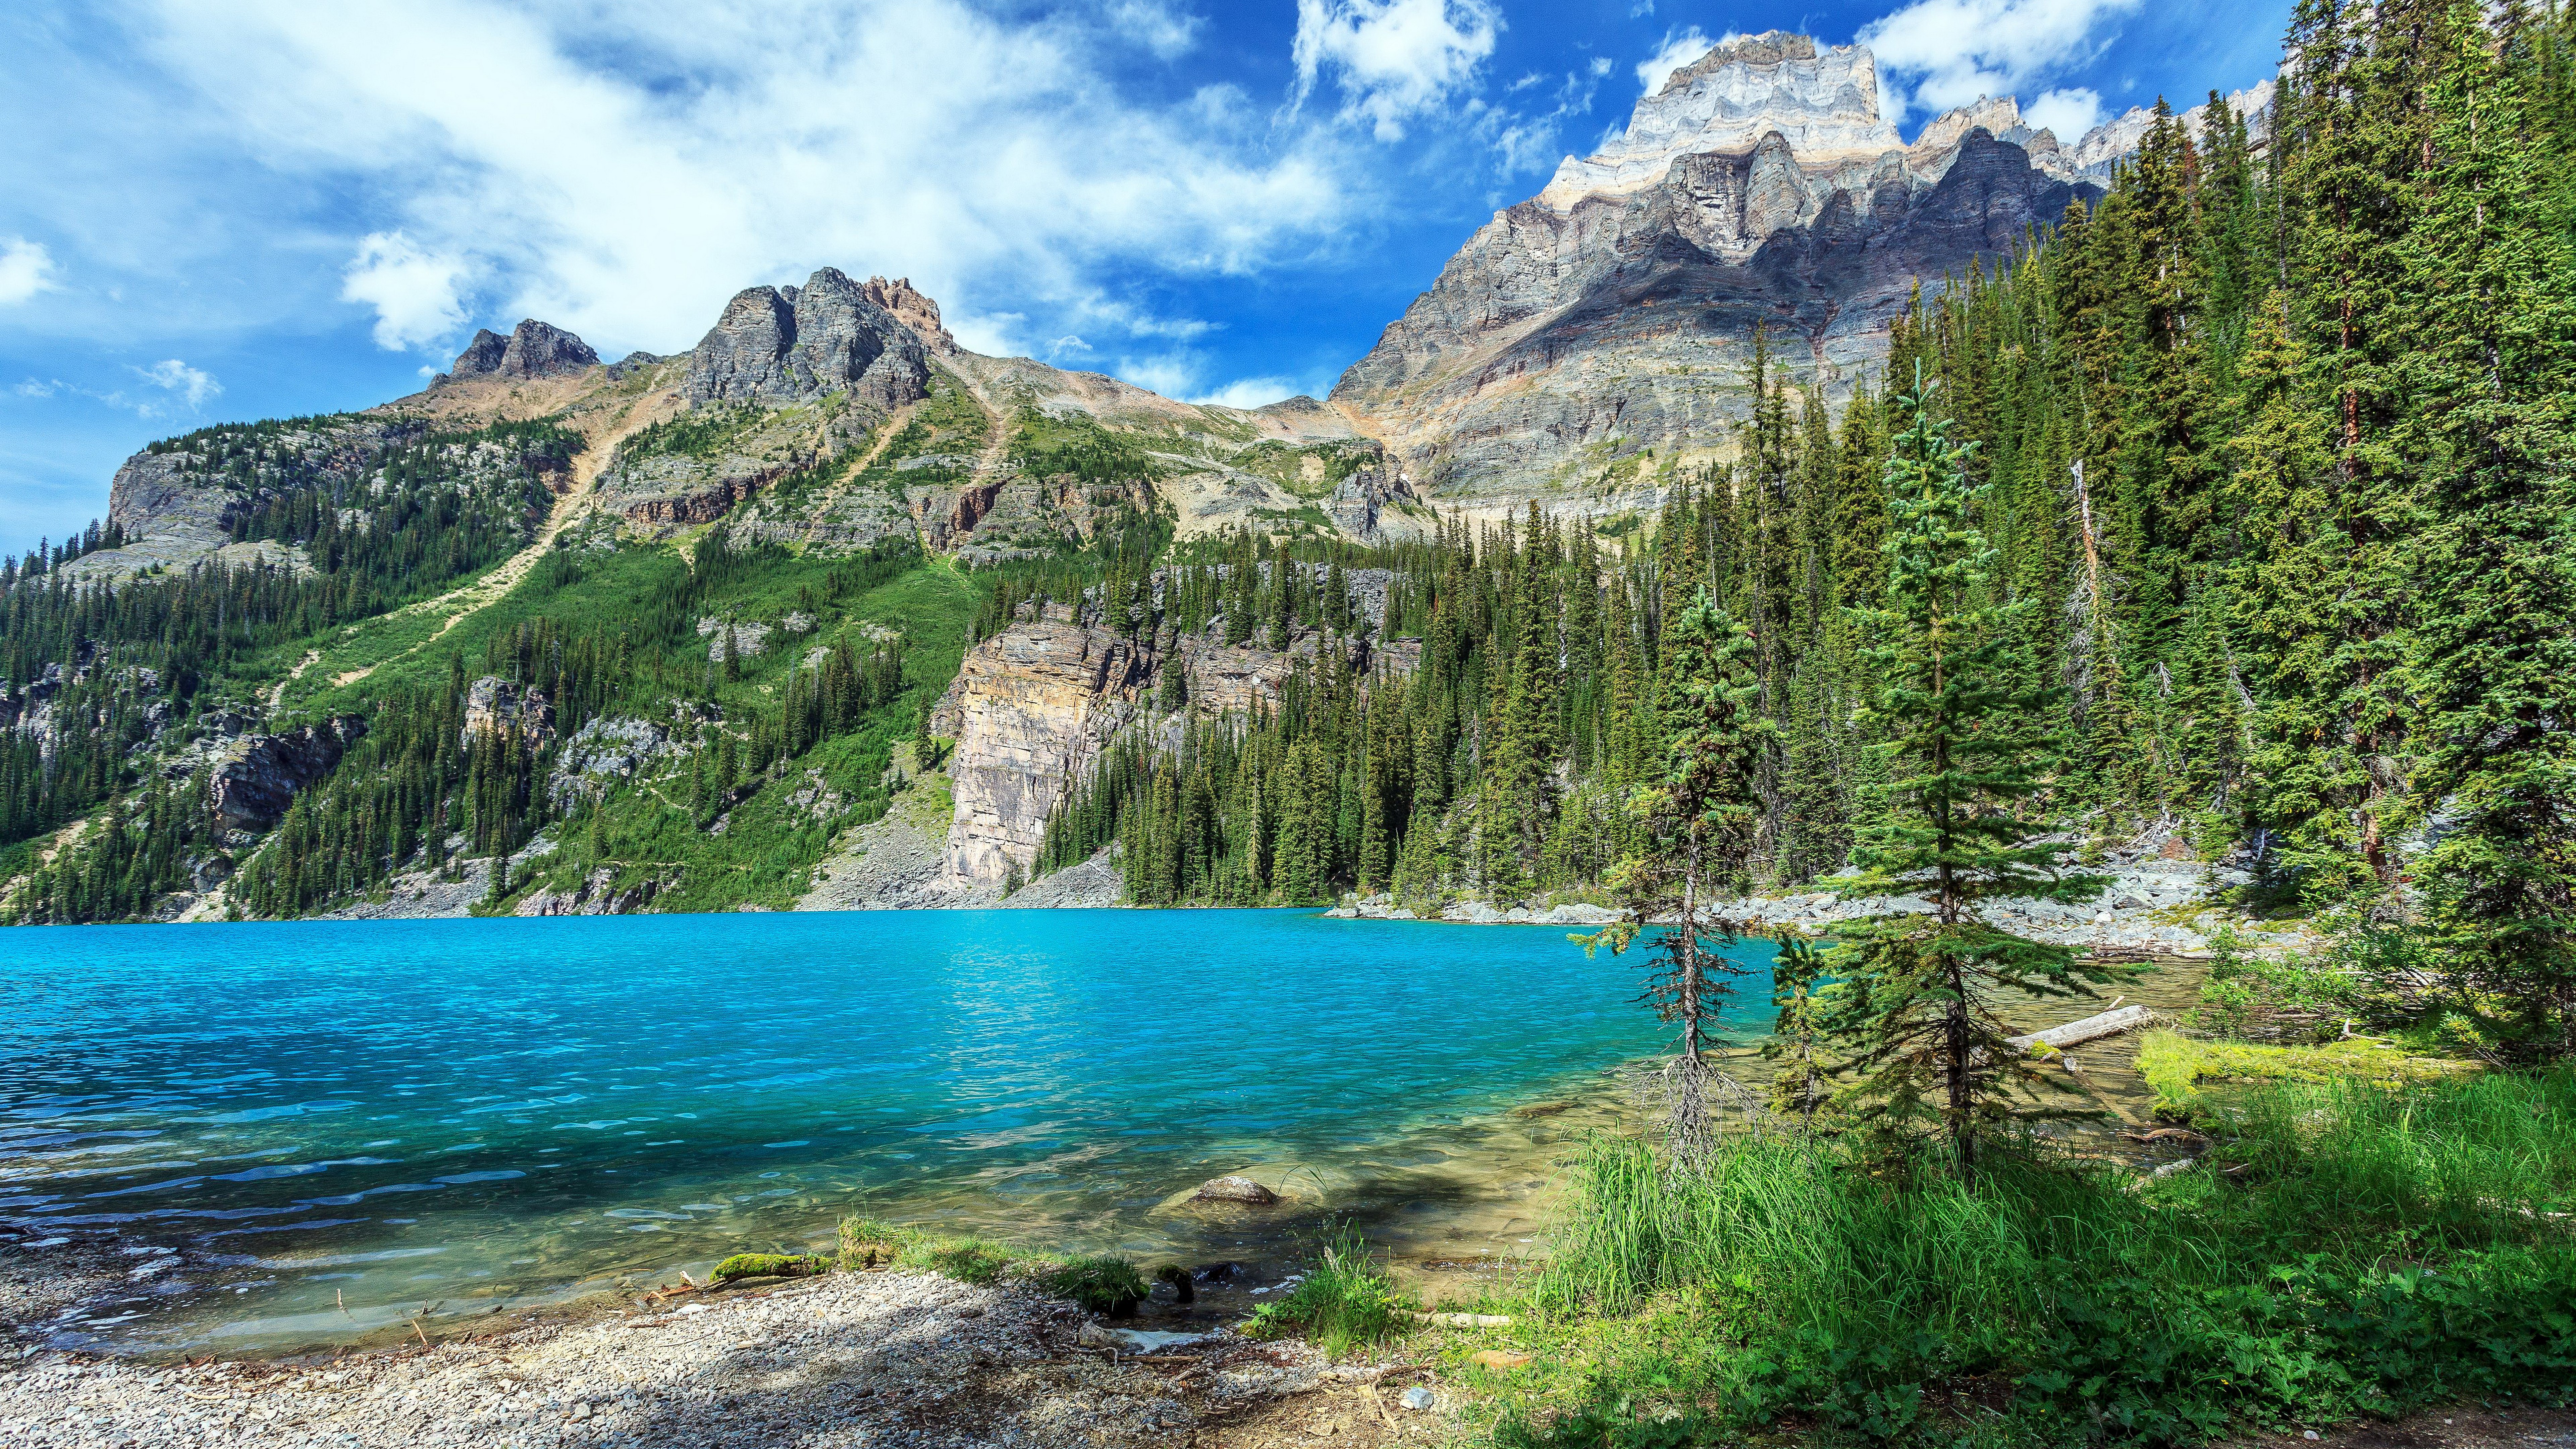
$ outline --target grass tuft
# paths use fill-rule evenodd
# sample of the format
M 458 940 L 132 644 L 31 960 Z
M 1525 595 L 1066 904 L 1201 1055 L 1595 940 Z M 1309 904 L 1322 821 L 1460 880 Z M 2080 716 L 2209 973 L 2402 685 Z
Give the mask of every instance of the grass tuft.
M 1347 1234 L 1325 1247 L 1313 1268 L 1283 1298 L 1261 1306 L 1244 1327 L 1256 1339 L 1299 1333 L 1335 1357 L 1394 1337 L 1405 1325 L 1410 1303 L 1398 1292 L 1383 1266 L 1368 1256 L 1356 1235 Z
M 1080 1257 L 1040 1270 L 1034 1277 L 1041 1290 L 1053 1296 L 1067 1298 L 1087 1312 L 1120 1316 L 1130 1314 L 1149 1292 L 1148 1283 L 1134 1264 L 1115 1256 Z

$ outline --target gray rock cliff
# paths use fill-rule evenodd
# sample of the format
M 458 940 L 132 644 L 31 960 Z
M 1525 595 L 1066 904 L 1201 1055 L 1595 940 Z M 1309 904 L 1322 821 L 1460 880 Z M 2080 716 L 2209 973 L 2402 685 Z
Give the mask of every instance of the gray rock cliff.
M 450 368 L 449 377 L 456 379 L 490 376 L 519 380 L 573 374 L 600 363 L 599 355 L 578 336 L 532 318 L 520 322 L 507 339 L 486 329 L 479 331 Z

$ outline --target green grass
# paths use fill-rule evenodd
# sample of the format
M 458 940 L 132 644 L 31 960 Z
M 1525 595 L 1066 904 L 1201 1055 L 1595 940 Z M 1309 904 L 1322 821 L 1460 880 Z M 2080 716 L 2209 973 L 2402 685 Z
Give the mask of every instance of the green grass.
M 940 1234 L 854 1214 L 839 1224 L 840 1265 L 849 1269 L 883 1266 L 905 1266 L 935 1272 L 960 1282 L 983 1286 L 1022 1276 L 1042 1292 L 1069 1299 L 1089 1313 L 1126 1313 L 1148 1295 L 1148 1283 L 1131 1261 L 1104 1255 L 1067 1258 L 1052 1254 L 1019 1250 L 981 1238 Z
M 1335 1357 L 1391 1339 L 1404 1330 L 1412 1304 L 1398 1291 L 1382 1265 L 1371 1258 L 1355 1235 L 1346 1235 L 1324 1247 L 1314 1265 L 1286 1295 L 1257 1309 L 1245 1328 L 1255 1338 L 1301 1334 Z
M 1717 1442 L 1788 1421 L 1832 1440 L 2191 1444 L 2245 1429 L 2321 1425 L 2469 1397 L 2565 1400 L 2576 1380 L 2576 1202 L 2576 1073 L 2493 1075 L 2396 1092 L 2343 1080 L 2258 1086 L 2198 1168 L 2155 1180 L 2130 1169 L 2027 1157 L 2009 1159 L 1972 1187 L 1938 1171 L 1907 1180 L 1874 1174 L 1841 1148 L 1766 1137 L 1725 1147 L 1704 1173 L 1668 1173 L 1634 1140 L 1597 1140 L 1575 1165 L 1575 1197 L 1512 1333 L 1539 1362 L 1491 1385 L 1502 1443 L 1564 1446 Z
M 1097 1314 L 1126 1315 L 1148 1296 L 1149 1288 L 1143 1275 L 1132 1262 L 1111 1255 L 1077 1257 L 1037 1271 L 1035 1281 L 1041 1290 L 1052 1296 L 1069 1299 L 1085 1311 Z

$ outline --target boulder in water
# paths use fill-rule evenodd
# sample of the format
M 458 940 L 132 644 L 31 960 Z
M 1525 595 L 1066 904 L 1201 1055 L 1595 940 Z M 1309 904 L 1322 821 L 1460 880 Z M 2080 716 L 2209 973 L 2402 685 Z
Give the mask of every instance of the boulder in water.
M 1278 1201 L 1277 1193 L 1245 1176 L 1229 1175 L 1209 1180 L 1203 1184 L 1195 1195 L 1198 1200 L 1241 1203 L 1255 1205 L 1268 1205 Z

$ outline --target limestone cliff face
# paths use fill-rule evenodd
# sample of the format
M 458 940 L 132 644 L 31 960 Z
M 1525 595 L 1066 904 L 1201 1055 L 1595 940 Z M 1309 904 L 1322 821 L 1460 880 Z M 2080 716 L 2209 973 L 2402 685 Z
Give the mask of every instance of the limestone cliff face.
M 1627 133 L 1592 158 L 1568 161 L 1541 196 L 1496 214 L 1336 386 L 1330 399 L 1387 447 L 1401 473 L 1436 504 L 1497 513 L 1538 498 L 1553 510 L 1607 514 L 1656 502 L 1664 464 L 1732 451 L 1734 426 L 1749 413 L 1748 368 L 1756 329 L 1766 329 L 1785 376 L 1843 397 L 1885 355 L 1889 324 L 1919 281 L 1934 289 L 1973 260 L 1996 256 L 2098 189 L 2080 179 L 2052 136 L 2028 129 L 2011 99 L 1981 102 L 1936 121 L 1909 147 L 1877 113 L 1874 64 L 1866 51 L 1773 32 L 1719 47 L 1639 105 Z
M 1360 671 L 1408 674 L 1420 666 L 1420 641 L 1373 639 L 1384 623 L 1391 573 L 1361 568 L 1345 576 L 1354 615 L 1370 625 L 1366 633 L 1333 636 L 1303 629 L 1287 640 L 1270 640 L 1265 628 L 1251 645 L 1227 645 L 1222 618 L 1201 635 L 1133 640 L 1056 604 L 1041 618 L 1024 618 L 972 649 L 932 718 L 931 732 L 954 742 L 947 768 L 955 802 L 940 862 L 940 888 L 954 898 L 987 899 L 978 893 L 1004 884 L 1015 869 L 1030 877 L 1049 817 L 1121 730 L 1148 729 L 1174 740 L 1179 714 L 1155 715 L 1149 706 L 1166 671 L 1180 671 L 1189 712 L 1207 719 L 1279 707 L 1289 679 L 1333 650 L 1341 662 Z M 1326 570 L 1314 565 L 1313 587 L 1322 587 Z
M 1139 694 L 1151 675 L 1147 662 L 1132 643 L 1114 632 L 1050 620 L 1015 625 L 970 650 L 933 726 L 956 740 L 949 771 L 956 805 L 942 866 L 946 879 L 961 886 L 998 886 L 1016 869 L 1025 877 L 1036 857 L 1048 817 L 1109 737 L 1134 717 Z
M 927 302 L 904 286 L 908 299 L 891 294 L 880 278 L 865 290 L 836 268 L 816 271 L 802 288 L 753 287 L 736 294 L 717 323 L 693 351 L 683 391 L 692 404 L 762 401 L 773 403 L 809 401 L 838 390 L 886 411 L 925 397 L 929 379 L 927 353 L 920 333 L 879 301 Z M 929 327 L 938 328 L 935 307 L 926 315 Z

